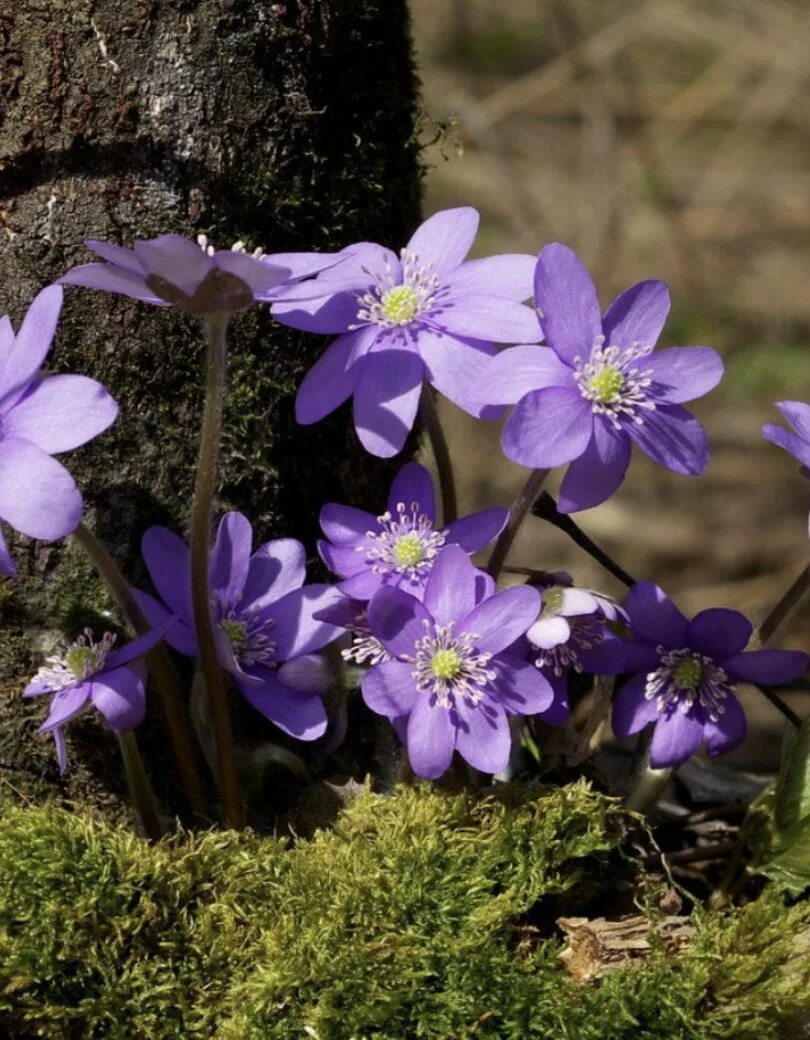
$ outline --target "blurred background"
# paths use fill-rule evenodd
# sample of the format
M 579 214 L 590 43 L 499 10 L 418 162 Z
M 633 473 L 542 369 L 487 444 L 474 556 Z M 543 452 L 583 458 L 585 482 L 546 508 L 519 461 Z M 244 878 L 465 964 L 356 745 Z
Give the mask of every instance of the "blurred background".
M 654 276 L 669 282 L 674 306 L 661 345 L 712 345 L 724 355 L 727 374 L 720 388 L 693 408 L 709 430 L 713 453 L 706 476 L 694 480 L 673 475 L 635 453 L 627 481 L 611 501 L 576 518 L 631 574 L 660 583 L 687 612 L 722 604 L 761 618 L 807 562 L 810 485 L 793 460 L 760 437 L 761 423 L 778 419 L 772 401 L 810 398 L 810 4 L 805 0 L 474 0 L 412 0 L 416 45 L 424 89 L 423 139 L 429 144 L 426 213 L 457 205 L 475 205 L 483 217 L 475 254 L 538 250 L 549 241 L 562 241 L 578 251 L 596 279 L 603 305 L 631 283 Z M 479 423 L 444 401 L 443 416 L 457 466 L 462 511 L 510 502 L 528 473 L 502 457 L 499 424 Z M 509 562 L 572 573 L 577 582 L 621 595 L 623 589 L 556 529 L 534 518 L 528 522 Z M 736 760 L 751 769 L 770 769 L 778 753 L 783 718 L 756 693 L 746 700 L 758 729 Z M 807 611 L 779 633 L 779 645 L 810 650 Z M 801 715 L 810 713 L 810 693 L 786 697 Z

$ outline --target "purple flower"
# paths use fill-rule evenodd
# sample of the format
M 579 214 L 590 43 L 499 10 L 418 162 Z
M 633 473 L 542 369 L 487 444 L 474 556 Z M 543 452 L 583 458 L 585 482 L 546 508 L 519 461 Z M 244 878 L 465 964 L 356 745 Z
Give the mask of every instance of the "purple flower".
M 48 658 L 23 692 L 24 698 L 52 694 L 49 714 L 39 732 L 50 732 L 54 738 L 60 772 L 64 774 L 68 765 L 63 727 L 91 705 L 98 710 L 114 732 L 124 732 L 136 728 L 144 718 L 146 666 L 137 659 L 150 650 L 163 638 L 167 625 L 162 624 L 119 650 L 113 650 L 116 637 L 108 632 L 97 643 L 90 628 L 62 653 Z
M 479 218 L 475 209 L 461 208 L 436 213 L 417 230 L 400 256 L 379 244 L 363 243 L 353 246 L 341 265 L 286 293 L 285 301 L 274 304 L 272 313 L 281 323 L 306 331 L 339 335 L 304 378 L 296 399 L 296 417 L 301 424 L 316 423 L 353 395 L 355 425 L 362 444 L 372 453 L 386 458 L 397 454 L 412 428 L 425 379 L 472 415 L 497 416 L 478 400 L 481 362 L 495 353 L 494 342 L 533 342 L 542 336 L 535 313 L 520 302 L 531 296 L 531 256 L 505 255 L 464 262 L 475 237 Z
M 718 354 L 710 348 L 672 348 L 652 354 L 669 309 L 669 292 L 662 281 L 643 281 L 620 294 L 602 319 L 594 285 L 573 250 L 555 243 L 541 250 L 535 274 L 535 299 L 549 347 L 521 345 L 505 351 L 488 363 L 486 400 L 487 404 L 517 404 L 503 431 L 503 450 L 510 459 L 531 468 L 544 469 L 571 463 L 560 489 L 559 510 L 569 513 L 601 504 L 622 484 L 629 463 L 632 441 L 653 460 L 683 475 L 700 475 L 708 462 L 708 442 L 704 428 L 681 404 L 706 393 L 719 383 L 724 367 Z
M 613 730 L 622 739 L 653 723 L 655 727 L 649 762 L 653 768 L 675 767 L 690 757 L 703 741 L 710 756 L 734 750 L 746 737 L 746 718 L 733 690 L 738 681 L 775 685 L 792 682 L 807 669 L 808 655 L 795 651 L 765 650 L 744 651 L 753 631 L 750 622 L 739 612 L 718 607 L 701 611 L 689 622 L 659 587 L 646 581 L 635 585 L 626 600 L 633 640 L 613 649 L 613 661 L 601 664 L 605 673 L 633 672 L 633 676 L 621 686 L 613 706 Z
M 341 634 L 341 629 L 315 619 L 314 614 L 339 598 L 339 591 L 326 585 L 305 585 L 305 552 L 300 542 L 288 538 L 268 542 L 252 553 L 252 528 L 246 517 L 233 511 L 221 519 L 211 561 L 210 580 L 219 663 L 248 702 L 283 731 L 302 740 L 314 740 L 324 733 L 328 719 L 320 696 L 329 686 L 329 671 L 325 659 L 316 652 Z M 179 537 L 161 526 L 147 529 L 142 542 L 143 558 L 161 602 L 139 591 L 138 601 L 153 624 L 173 614 L 177 617 L 167 633 L 166 641 L 183 655 L 198 655 L 191 600 L 189 547 Z
M 507 715 L 529 715 L 544 711 L 553 700 L 550 685 L 531 664 L 506 651 L 536 620 L 541 598 L 535 589 L 526 586 L 510 588 L 480 600 L 478 573 L 462 549 L 452 545 L 441 553 L 428 579 L 423 602 L 398 588 L 381 588 L 368 607 L 369 627 L 394 660 L 374 665 L 362 680 L 362 694 L 369 708 L 395 721 L 406 742 L 410 762 L 415 774 L 432 780 L 442 775 L 449 766 L 455 749 L 473 767 L 492 775 L 504 770 L 510 758 L 511 736 Z
M 149 241 L 136 241 L 132 249 L 92 240 L 85 244 L 105 261 L 74 268 L 60 279 L 61 283 L 117 292 L 158 306 L 172 305 L 183 312 L 199 316 L 218 311 L 244 310 L 256 301 L 270 300 L 280 285 L 303 278 L 335 263 L 335 257 L 325 254 L 278 254 L 272 257 L 246 254 L 240 242 L 233 249 L 215 251 L 202 235 L 196 243 L 180 235 L 168 234 Z
M 553 725 L 564 725 L 569 719 L 568 678 L 571 671 L 601 674 L 605 660 L 612 661 L 615 646 L 621 642 L 606 624 L 626 619 L 625 613 L 611 598 L 594 591 L 575 587 L 570 584 L 555 584 L 541 589 L 542 605 L 539 619 L 527 630 L 528 656 L 547 679 L 554 692 L 554 701 L 543 715 L 543 720 Z
M 359 665 L 372 665 L 391 660 L 391 656 L 380 641 L 372 634 L 368 619 L 368 603 L 342 595 L 339 599 L 314 614 L 315 619 L 338 627 L 351 634 L 351 646 L 341 650 L 341 656 L 347 662 Z
M 790 401 L 786 402 L 778 402 L 776 406 L 793 429 L 787 430 L 775 424 L 765 424 L 762 428 L 762 435 L 768 440 L 782 448 L 797 459 L 805 469 L 810 468 L 810 405 L 801 402 Z
M 344 594 L 358 600 L 369 600 L 381 586 L 399 586 L 419 598 L 423 595 L 425 584 L 439 552 L 447 545 L 458 544 L 468 555 L 477 552 L 500 534 L 508 519 L 508 511 L 501 508 L 487 509 L 456 520 L 441 528 L 437 527 L 434 486 L 428 471 L 417 463 L 408 463 L 398 473 L 389 491 L 387 512 L 377 517 L 357 509 L 329 503 L 321 510 L 321 526 L 329 541 L 319 541 L 318 549 L 326 565 L 343 579 L 337 586 Z
M 36 295 L 16 336 L 8 317 L 0 318 L 0 518 L 30 537 L 48 540 L 61 538 L 77 527 L 84 510 L 81 495 L 68 471 L 50 456 L 82 445 L 109 427 L 117 415 L 117 404 L 100 383 L 80 375 L 45 376 L 39 371 L 51 345 L 61 308 L 63 290 L 53 285 Z M 14 567 L 0 534 L 0 573 L 14 573 Z
M 0 576 L 5 577 L 11 577 L 16 575 L 17 571 L 14 563 L 11 557 L 1 530 L 0 531 Z

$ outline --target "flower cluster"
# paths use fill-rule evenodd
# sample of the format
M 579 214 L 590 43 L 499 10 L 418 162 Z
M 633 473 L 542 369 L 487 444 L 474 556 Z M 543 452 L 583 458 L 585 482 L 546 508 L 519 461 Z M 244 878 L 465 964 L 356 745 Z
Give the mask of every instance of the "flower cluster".
M 698 476 L 708 463 L 708 435 L 683 405 L 711 391 L 722 378 L 722 359 L 709 347 L 655 349 L 670 307 L 667 286 L 651 279 L 630 287 L 602 313 L 595 287 L 575 252 L 560 244 L 546 245 L 537 256 L 513 254 L 467 260 L 478 229 L 478 213 L 463 207 L 437 213 L 418 228 L 399 255 L 383 244 L 360 242 L 333 253 L 247 253 L 241 241 L 228 251 L 171 234 L 127 247 L 88 241 L 99 261 L 72 269 L 59 282 L 113 292 L 190 315 L 206 326 L 213 366 L 188 543 L 162 526 L 147 529 L 141 544 L 152 590 L 130 590 L 85 529 L 80 539 L 129 612 L 130 625 L 141 635 L 119 650 L 114 635 L 86 632 L 45 662 L 24 693 L 53 698 L 42 730 L 54 735 L 60 769 L 66 768 L 65 724 L 92 705 L 119 735 L 135 729 L 145 715 L 147 674 L 141 656 L 166 649 L 197 660 L 216 726 L 218 776 L 228 819 L 239 818 L 236 769 L 222 696 L 231 688 L 287 737 L 309 742 L 324 738 L 330 723 L 324 694 L 347 692 L 340 661 L 349 663 L 367 709 L 390 720 L 417 776 L 436 780 L 450 769 L 455 756 L 487 775 L 507 771 L 526 716 L 564 727 L 571 720 L 572 676 L 619 676 L 612 706 L 613 732 L 622 740 L 654 725 L 649 762 L 653 768 L 676 767 L 704 745 L 709 756 L 734 749 L 745 738 L 747 721 L 734 689 L 739 682 L 767 686 L 794 682 L 808 667 L 802 652 L 752 648 L 753 626 L 736 610 L 706 609 L 689 621 L 654 583 L 633 583 L 624 609 L 607 595 L 575 586 L 569 576 L 515 567 L 530 580 L 498 590 L 501 566 L 547 470 L 566 466 L 557 507 L 563 515 L 598 506 L 619 490 L 634 445 L 674 474 Z M 382 513 L 329 502 L 321 511 L 320 559 L 339 579 L 333 584 L 306 584 L 306 548 L 293 538 L 275 538 L 254 549 L 251 522 L 239 512 L 224 513 L 210 543 L 229 315 L 266 302 L 278 323 L 334 338 L 297 389 L 298 423 L 316 423 L 351 398 L 357 435 L 368 452 L 389 458 L 402 450 L 428 385 L 478 419 L 499 419 L 510 406 L 501 441 L 506 457 L 534 471 L 511 511 L 498 506 L 457 518 L 448 465 L 437 446 L 444 509 L 439 522 L 434 483 L 424 466 L 407 461 L 395 476 Z M 83 499 L 71 476 L 52 456 L 87 443 L 113 423 L 118 407 L 103 386 L 84 376 L 41 373 L 58 321 L 63 291 L 57 284 L 38 294 L 15 336 L 9 318 L 0 319 L 0 519 L 33 539 L 61 539 L 81 524 Z M 779 406 L 793 430 L 767 425 L 763 434 L 810 467 L 810 406 L 788 401 Z M 14 563 L 0 533 L 0 574 L 15 575 Z M 485 572 L 470 559 L 497 540 Z

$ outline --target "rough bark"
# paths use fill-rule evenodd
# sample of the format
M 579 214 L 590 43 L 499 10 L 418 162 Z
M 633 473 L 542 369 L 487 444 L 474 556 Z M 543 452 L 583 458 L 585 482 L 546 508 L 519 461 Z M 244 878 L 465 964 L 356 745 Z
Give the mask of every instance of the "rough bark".
M 71 265 L 90 259 L 82 244 L 87 237 L 123 242 L 164 232 L 205 233 L 222 248 L 238 239 L 273 250 L 334 248 L 369 237 L 399 248 L 418 219 L 420 167 L 415 133 L 416 93 L 405 0 L 316 0 L 276 3 L 251 0 L 0 0 L 0 309 L 18 321 L 32 296 Z M 138 546 L 143 530 L 155 521 L 183 529 L 192 485 L 202 378 L 202 352 L 195 324 L 181 316 L 101 293 L 74 289 L 69 294 L 51 363 L 54 370 L 80 372 L 101 379 L 121 404 L 121 416 L 107 436 L 64 459 L 83 488 L 90 518 L 128 574 L 139 577 Z M 293 415 L 294 390 L 327 341 L 275 327 L 263 307 L 239 319 L 232 333 L 221 502 L 249 513 L 259 538 L 294 535 L 313 548 L 319 506 L 327 500 L 379 503 L 384 467 L 361 451 L 347 409 L 317 427 L 297 428 Z M 0 601 L 0 765 L 16 785 L 34 791 L 53 775 L 50 749 L 27 739 L 41 712 L 19 713 L 20 681 L 55 631 L 73 630 L 87 612 L 105 608 L 106 601 L 75 549 L 12 539 L 22 576 Z

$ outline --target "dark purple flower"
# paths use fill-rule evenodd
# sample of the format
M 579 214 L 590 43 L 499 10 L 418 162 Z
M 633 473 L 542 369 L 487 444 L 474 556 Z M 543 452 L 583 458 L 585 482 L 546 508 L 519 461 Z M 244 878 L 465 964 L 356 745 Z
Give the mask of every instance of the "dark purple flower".
M 317 422 L 353 395 L 355 424 L 362 444 L 372 453 L 386 458 L 397 454 L 413 425 L 425 380 L 470 413 L 494 418 L 501 410 L 488 409 L 478 386 L 482 361 L 495 353 L 494 343 L 534 342 L 542 337 L 535 313 L 520 302 L 531 296 L 531 256 L 505 255 L 464 262 L 478 230 L 478 213 L 471 208 L 461 208 L 437 213 L 418 228 L 400 257 L 380 244 L 362 243 L 352 246 L 340 265 L 300 287 L 293 287 L 272 311 L 281 323 L 306 331 L 339 335 L 307 374 L 296 397 L 296 416 L 302 425 Z
M 319 552 L 326 565 L 343 579 L 337 586 L 344 594 L 358 600 L 369 600 L 382 585 L 398 586 L 420 598 L 438 553 L 447 545 L 458 544 L 468 555 L 477 552 L 499 535 L 508 520 L 508 511 L 501 508 L 483 510 L 437 528 L 434 485 L 428 470 L 417 463 L 408 463 L 398 473 L 390 489 L 387 512 L 377 517 L 355 508 L 329 503 L 321 510 L 321 526 L 329 541 L 319 541 Z
M 159 306 L 171 305 L 184 312 L 199 316 L 218 311 L 242 310 L 258 301 L 270 300 L 281 285 L 296 281 L 336 263 L 334 256 L 314 254 L 277 254 L 270 258 L 261 254 L 247 255 L 239 242 L 232 249 L 215 251 L 202 235 L 196 243 L 180 235 L 168 234 L 149 241 L 136 241 L 132 249 L 92 240 L 85 244 L 104 261 L 75 267 L 60 279 L 60 283 L 116 292 Z
M 394 659 L 373 666 L 361 681 L 365 703 L 374 711 L 395 721 L 407 744 L 410 763 L 416 775 L 431 779 L 441 776 L 449 766 L 455 749 L 471 766 L 492 775 L 505 769 L 510 758 L 511 736 L 507 715 L 528 715 L 543 712 L 553 700 L 550 685 L 531 664 L 507 652 L 507 648 L 523 635 L 537 616 L 540 603 L 538 591 L 527 586 L 506 589 L 481 600 L 478 573 L 462 549 L 453 545 L 442 551 L 428 579 L 423 602 L 398 588 L 382 587 L 368 606 L 370 630 Z
M 314 740 L 325 732 L 327 720 L 321 697 L 330 684 L 327 662 L 316 652 L 341 635 L 342 629 L 315 619 L 314 614 L 339 598 L 340 592 L 326 585 L 305 585 L 305 551 L 300 542 L 289 538 L 269 541 L 252 554 L 252 528 L 246 517 L 234 511 L 222 517 L 211 560 L 210 579 L 219 662 L 246 700 L 281 729 L 300 740 Z M 179 537 L 161 526 L 147 529 L 142 542 L 143 558 L 162 603 L 145 593 L 137 592 L 139 603 L 153 623 L 175 614 L 176 620 L 166 633 L 166 641 L 183 655 L 198 655 L 191 600 L 189 548 Z
M 82 445 L 109 427 L 116 417 L 118 406 L 100 383 L 80 375 L 44 376 L 39 370 L 50 348 L 61 309 L 62 290 L 54 285 L 36 295 L 16 336 L 8 316 L 0 318 L 0 518 L 30 537 L 48 540 L 61 538 L 76 528 L 84 510 L 81 495 L 68 471 L 51 456 Z M 4 541 L 0 535 L 0 573 L 15 573 Z
M 643 281 L 620 294 L 602 319 L 594 285 L 573 250 L 555 243 L 541 250 L 535 274 L 535 300 L 549 347 L 522 345 L 504 351 L 487 364 L 485 401 L 489 404 L 517 403 L 503 431 L 503 450 L 510 459 L 533 469 L 547 469 L 571 462 L 560 489 L 559 510 L 568 513 L 596 506 L 611 496 L 625 478 L 633 441 L 651 458 L 676 473 L 699 475 L 708 462 L 708 440 L 702 425 L 681 405 L 710 391 L 722 377 L 723 363 L 711 348 L 672 348 L 652 354 L 669 309 L 669 292 L 662 281 Z
M 16 575 L 17 571 L 9 552 L 1 528 L 0 530 L 0 576 L 5 577 L 11 577 Z
M 554 692 L 554 702 L 541 717 L 551 725 L 561 725 L 569 720 L 568 679 L 570 671 L 601 674 L 605 660 L 612 661 L 613 646 L 621 642 L 606 623 L 626 620 L 625 612 L 609 597 L 597 592 L 567 584 L 554 584 L 541 589 L 542 604 L 540 616 L 526 633 L 529 658 L 548 680 Z
M 620 688 L 613 706 L 613 730 L 620 739 L 638 732 L 649 724 L 656 724 L 649 758 L 652 768 L 674 767 L 687 760 L 704 741 L 708 755 L 715 755 L 734 750 L 746 737 L 746 718 L 733 690 L 738 681 L 775 686 L 795 680 L 807 669 L 808 655 L 797 651 L 764 650 L 744 651 L 752 633 L 751 623 L 739 612 L 720 608 L 704 609 L 689 622 L 659 587 L 646 581 L 633 586 L 626 603 L 633 640 L 613 648 L 612 662 L 602 661 L 604 673 L 635 673 Z
M 117 651 L 113 649 L 117 637 L 107 632 L 97 643 L 90 628 L 61 654 L 49 657 L 25 689 L 23 695 L 28 698 L 48 694 L 52 696 L 49 714 L 39 731 L 51 733 L 54 737 L 60 773 L 64 774 L 68 765 L 63 727 L 92 705 L 98 710 L 114 732 L 125 732 L 136 728 L 144 718 L 146 666 L 138 660 L 162 639 L 168 626 L 164 623 Z

